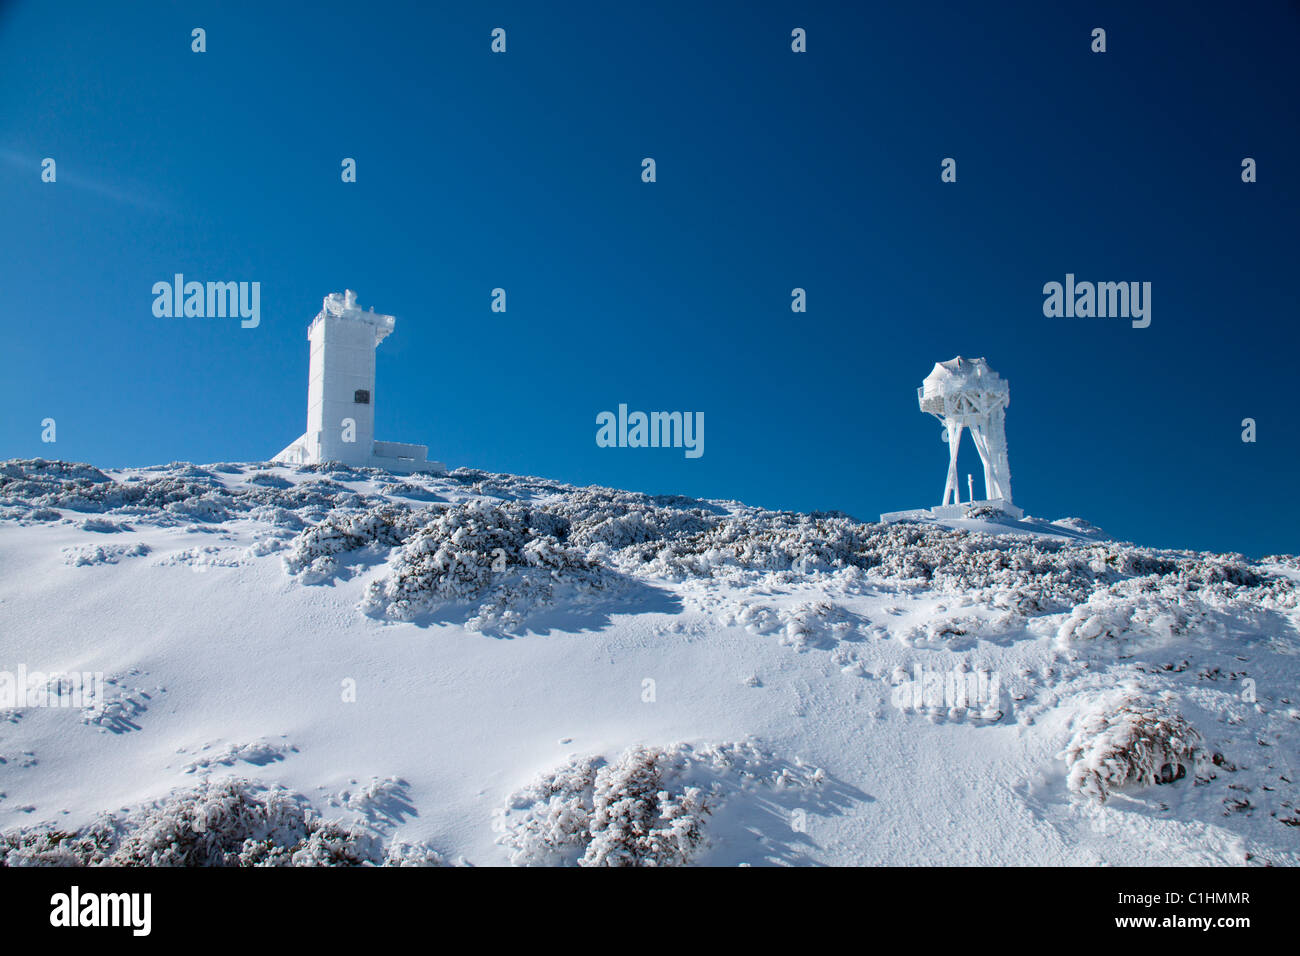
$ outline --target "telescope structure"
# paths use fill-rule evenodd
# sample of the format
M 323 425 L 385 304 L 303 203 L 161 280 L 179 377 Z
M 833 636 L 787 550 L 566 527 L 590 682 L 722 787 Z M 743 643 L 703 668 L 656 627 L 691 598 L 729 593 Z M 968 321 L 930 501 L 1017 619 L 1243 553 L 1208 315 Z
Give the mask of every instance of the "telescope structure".
M 1009 384 L 981 358 L 967 359 L 959 356 L 946 362 L 938 362 L 918 390 L 918 401 L 921 411 L 934 415 L 944 425 L 944 435 L 949 447 L 949 468 L 941 505 L 960 504 L 957 463 L 960 441 L 964 430 L 969 429 L 983 466 L 985 500 L 989 502 L 1003 501 L 1010 504 L 1012 500 L 1009 465 L 1005 433 L 1005 412 L 1009 404 Z
M 949 463 L 942 501 L 938 506 L 926 510 L 888 513 L 881 516 L 882 521 L 921 517 L 955 518 L 964 516 L 974 506 L 990 506 L 1019 519 L 1024 512 L 1013 504 L 1005 428 L 1005 413 L 1010 401 L 1009 383 L 989 367 L 986 359 L 958 357 L 937 363 L 918 389 L 918 403 L 922 412 L 934 415 L 943 425 L 942 437 L 948 443 Z M 976 501 L 973 496 L 973 483 L 968 481 L 968 501 L 961 502 L 957 463 L 962 435 L 968 429 L 983 465 L 984 499 Z

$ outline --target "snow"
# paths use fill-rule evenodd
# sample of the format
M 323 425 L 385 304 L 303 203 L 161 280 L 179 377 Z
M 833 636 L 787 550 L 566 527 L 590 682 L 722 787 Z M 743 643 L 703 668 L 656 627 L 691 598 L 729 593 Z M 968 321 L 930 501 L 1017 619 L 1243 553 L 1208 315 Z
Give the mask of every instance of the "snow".
M 802 515 L 674 496 L 653 496 L 472 471 L 397 476 L 367 468 L 226 463 L 112 470 L 40 460 L 0 462 L 0 671 L 103 672 L 103 694 L 78 708 L 19 706 L 0 713 L 0 849 L 10 862 L 625 864 L 1299 864 L 1300 562 L 1286 555 L 1265 559 L 1152 549 L 1111 540 L 1080 518 L 1053 522 L 995 514 L 880 526 L 832 513 Z

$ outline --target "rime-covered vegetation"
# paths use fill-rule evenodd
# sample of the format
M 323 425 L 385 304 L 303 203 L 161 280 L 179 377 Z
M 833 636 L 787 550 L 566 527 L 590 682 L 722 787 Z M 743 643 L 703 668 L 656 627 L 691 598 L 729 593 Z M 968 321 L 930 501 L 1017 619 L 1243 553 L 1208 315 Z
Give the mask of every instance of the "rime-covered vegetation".
M 1078 730 L 1062 755 L 1069 766 L 1067 784 L 1071 791 L 1104 804 L 1116 790 L 1174 782 L 1196 771 L 1208 761 L 1201 736 L 1174 707 L 1171 695 L 1152 700 L 1131 686 L 1118 692 L 1100 696 L 1081 716 Z
M 75 832 L 44 826 L 0 834 L 0 866 L 157 866 L 161 867 L 439 865 L 444 861 L 426 846 L 395 843 L 386 845 L 372 829 L 322 819 L 308 807 L 302 797 L 280 788 L 264 788 L 244 779 L 206 780 L 195 788 L 175 791 L 164 800 L 120 815 L 107 815 Z
M 500 814 L 504 831 L 499 841 L 511 850 L 511 861 L 517 865 L 634 866 L 679 866 L 688 864 L 709 846 L 709 819 L 742 789 L 815 789 L 824 782 L 824 774 L 816 768 L 772 768 L 770 758 L 750 742 L 693 748 L 683 743 L 665 747 L 633 747 L 609 762 L 601 757 L 577 757 L 512 795 Z
M 295 469 L 306 479 L 293 483 L 259 470 L 241 484 L 221 480 L 233 466 L 172 465 L 120 482 L 89 465 L 32 459 L 0 464 L 0 517 L 20 521 L 83 520 L 88 514 L 150 525 L 225 521 L 247 514 L 296 535 L 282 543 L 284 570 L 308 585 L 330 579 L 358 552 L 372 548 L 384 571 L 371 582 L 362 609 L 375 616 L 407 621 L 450 603 L 464 604 L 477 624 L 509 629 L 525 626 L 529 610 L 552 603 L 559 593 L 595 597 L 633 577 L 643 580 L 742 579 L 771 574 L 788 580 L 842 572 L 848 586 L 887 582 L 958 593 L 1024 617 L 1068 613 L 1058 632 L 1062 642 L 1108 642 L 1182 634 L 1216 626 L 1221 615 L 1294 609 L 1298 604 L 1294 582 L 1240 556 L 1159 550 L 1112 542 L 973 533 L 923 525 L 863 523 L 839 513 L 796 514 L 674 496 L 654 496 L 459 469 L 441 480 L 476 497 L 458 502 L 428 500 L 422 475 L 399 479 L 374 470 L 317 465 Z M 385 494 L 358 492 L 345 484 L 362 480 L 386 483 Z

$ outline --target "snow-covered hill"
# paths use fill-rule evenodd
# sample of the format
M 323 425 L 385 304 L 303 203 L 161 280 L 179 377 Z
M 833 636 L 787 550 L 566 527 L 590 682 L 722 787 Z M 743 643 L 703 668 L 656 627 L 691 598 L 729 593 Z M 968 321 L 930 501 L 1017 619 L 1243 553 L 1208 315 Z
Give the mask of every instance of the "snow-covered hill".
M 301 863 L 1112 864 L 1300 863 L 1298 561 L 1147 549 L 1109 541 L 1084 521 L 999 523 L 995 514 L 941 524 L 861 524 L 843 515 L 778 513 L 727 502 L 659 497 L 464 470 L 437 477 L 315 466 L 224 464 L 101 471 L 87 465 L 17 460 L 0 465 L 0 672 L 0 699 L 24 671 L 57 690 L 56 672 L 103 672 L 91 699 L 0 700 L 0 855 L 11 864 L 72 861 Z

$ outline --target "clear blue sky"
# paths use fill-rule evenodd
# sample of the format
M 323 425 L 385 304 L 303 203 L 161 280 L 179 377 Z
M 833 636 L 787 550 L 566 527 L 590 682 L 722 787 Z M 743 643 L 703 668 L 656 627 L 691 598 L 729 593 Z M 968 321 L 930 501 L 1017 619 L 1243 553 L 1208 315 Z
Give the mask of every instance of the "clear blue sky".
M 1300 550 L 1296 395 L 1300 4 L 1154 4 L 382 3 L 13 2 L 0 5 L 0 368 L 5 378 L 0 457 L 42 455 L 109 465 L 266 459 L 304 431 L 308 324 L 326 293 L 347 287 L 398 324 L 378 353 L 377 438 L 429 444 L 431 456 L 457 465 L 796 509 L 840 509 L 859 516 L 938 503 L 947 463 L 938 423 L 918 411 L 914 391 L 936 360 L 982 354 L 1011 384 L 1008 436 L 1015 499 L 1033 515 L 1077 515 L 1141 543 L 1261 553 Z M 192 279 L 261 282 L 261 327 L 244 331 L 234 319 L 155 319 L 151 286 L 180 272 Z M 1087 280 L 1152 282 L 1152 326 L 1139 331 L 1120 319 L 1044 318 L 1042 285 L 1070 273 Z M 705 452 L 597 448 L 595 415 L 623 402 L 635 409 L 705 412 Z M 808 313 L 790 313 L 791 288 L 807 289 Z M 958 160 L 958 183 L 940 183 L 942 158 Z M 507 54 L 489 52 L 492 28 L 507 29 Z M 342 158 L 357 158 L 358 183 L 340 182 Z M 57 159 L 58 182 L 40 182 L 41 158 Z M 1244 156 L 1258 160 L 1258 183 L 1240 182 Z M 790 52 L 792 28 L 807 29 L 808 53 Z M 507 289 L 508 312 L 489 311 L 491 289 Z M 1107 53 L 1090 53 L 1090 31 L 1107 29 Z M 1241 442 L 1242 418 L 1258 420 L 1258 443 Z M 207 30 L 207 53 L 191 53 L 191 28 Z M 43 418 L 57 419 L 57 444 L 40 442 Z M 657 183 L 640 182 L 645 156 L 657 159 Z M 968 445 L 963 476 L 979 463 Z

